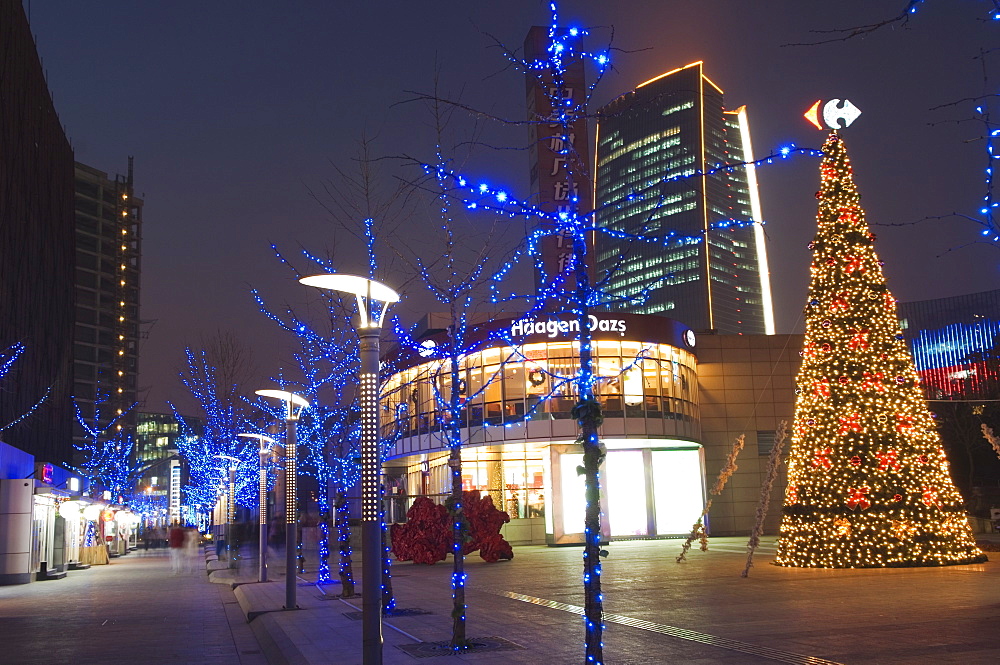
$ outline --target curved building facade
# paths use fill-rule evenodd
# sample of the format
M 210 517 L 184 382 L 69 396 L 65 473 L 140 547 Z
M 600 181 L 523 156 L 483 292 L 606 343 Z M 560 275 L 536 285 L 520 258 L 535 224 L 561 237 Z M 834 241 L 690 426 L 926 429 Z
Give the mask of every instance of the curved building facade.
M 583 481 L 575 470 L 582 462 L 582 447 L 575 442 L 579 428 L 570 411 L 578 400 L 572 378 L 579 369 L 578 324 L 573 315 L 540 315 L 525 318 L 499 319 L 473 330 L 474 350 L 462 357 L 459 390 L 466 404 L 460 416 L 463 444 L 462 478 L 465 489 L 485 492 L 513 518 L 506 533 L 513 542 L 582 543 Z M 694 333 L 678 322 L 658 316 L 600 313 L 590 316 L 597 395 L 605 410 L 601 438 L 609 450 L 602 471 L 604 527 L 609 538 L 653 537 L 686 534 L 704 501 L 704 456 L 700 440 L 697 368 Z M 387 379 L 382 396 L 382 432 L 393 443 L 385 469 L 391 490 L 398 496 L 426 495 L 441 500 L 450 490 L 449 453 L 442 430 L 447 423 L 441 403 L 452 390 L 447 362 L 433 351 L 446 341 L 446 331 L 425 337 L 421 353 L 404 351 L 386 360 L 395 370 Z M 390 519 L 399 519 L 407 501 L 390 501 Z

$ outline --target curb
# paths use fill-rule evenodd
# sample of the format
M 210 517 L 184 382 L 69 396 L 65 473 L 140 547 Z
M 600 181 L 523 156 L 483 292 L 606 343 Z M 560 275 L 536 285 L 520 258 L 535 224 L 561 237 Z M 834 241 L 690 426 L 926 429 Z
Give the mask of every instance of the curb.
M 276 615 L 265 612 L 260 614 L 250 623 L 250 627 L 270 665 L 310 665 L 310 661 L 301 652 L 295 642 L 288 634 L 278 620 Z

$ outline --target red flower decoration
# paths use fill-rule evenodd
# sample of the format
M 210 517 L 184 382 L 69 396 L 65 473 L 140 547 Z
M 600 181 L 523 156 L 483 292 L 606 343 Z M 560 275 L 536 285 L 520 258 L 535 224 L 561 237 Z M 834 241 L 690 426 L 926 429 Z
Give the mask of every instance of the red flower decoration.
M 453 526 L 451 514 L 445 506 L 436 504 L 426 497 L 418 497 L 407 513 L 407 522 L 391 526 L 392 552 L 399 561 L 411 560 L 415 563 L 432 564 L 445 559 L 453 546 Z M 463 546 L 463 554 L 469 554 L 478 550 L 483 559 L 490 562 L 514 557 L 511 546 L 499 533 L 501 526 L 511 520 L 507 513 L 496 509 L 490 496 L 482 497 L 478 490 L 462 492 L 463 511 L 468 527 L 468 539 Z

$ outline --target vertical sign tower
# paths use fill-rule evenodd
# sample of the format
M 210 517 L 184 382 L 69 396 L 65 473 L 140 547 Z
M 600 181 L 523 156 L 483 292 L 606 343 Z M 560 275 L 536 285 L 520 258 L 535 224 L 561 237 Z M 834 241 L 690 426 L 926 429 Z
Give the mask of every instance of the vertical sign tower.
M 546 78 L 539 82 L 538 72 L 529 72 L 526 77 L 528 118 L 531 123 L 529 148 L 530 164 L 530 190 L 538 207 L 548 213 L 570 212 L 573 197 L 577 200 L 577 209 L 589 210 L 592 205 L 592 180 L 588 125 L 586 117 L 578 117 L 573 124 L 568 143 L 561 138 L 561 125 L 554 117 L 553 101 L 558 95 L 558 87 Z M 536 269 L 535 279 L 536 290 L 540 292 L 546 285 L 561 275 L 565 290 L 571 291 L 575 283 L 572 264 L 573 240 L 570 235 L 554 234 L 545 237 L 540 244 L 542 274 Z M 583 60 L 578 58 L 567 62 L 561 93 L 575 104 L 579 104 L 587 93 Z M 526 61 L 547 59 L 550 44 L 549 27 L 533 26 L 527 35 L 524 46 L 524 56 Z M 572 174 L 573 178 L 567 178 L 567 172 Z M 588 251 L 588 260 L 593 255 Z M 571 192 L 569 182 L 573 183 Z

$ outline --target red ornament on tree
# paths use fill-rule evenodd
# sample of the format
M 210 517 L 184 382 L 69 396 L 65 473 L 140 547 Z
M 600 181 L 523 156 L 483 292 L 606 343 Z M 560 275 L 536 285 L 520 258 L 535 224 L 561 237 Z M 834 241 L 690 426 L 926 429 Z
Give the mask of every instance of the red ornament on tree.
M 843 416 L 839 417 L 840 427 L 837 434 L 841 436 L 848 434 L 850 432 L 863 432 L 863 428 L 860 422 L 860 413 L 854 413 L 848 416 Z
M 828 470 L 833 466 L 828 456 L 833 452 L 831 448 L 828 447 L 817 451 L 812 462 L 813 466 L 823 468 Z
M 928 506 L 936 506 L 941 507 L 942 505 L 938 498 L 938 491 L 933 487 L 924 487 L 922 494 L 922 502 Z
M 869 332 L 868 328 L 859 330 L 855 329 L 851 329 L 849 332 L 853 335 L 848 344 L 848 348 L 852 350 L 868 350 L 870 345 L 868 340 Z
M 853 510 L 859 508 L 863 510 L 869 508 L 871 504 L 870 500 L 864 495 L 867 495 L 869 491 L 869 487 L 865 486 L 860 488 L 853 488 L 849 489 L 850 496 L 846 502 L 849 508 Z
M 894 470 L 899 470 L 900 466 L 900 462 L 898 458 L 898 454 L 896 450 L 892 449 L 884 452 L 882 451 L 876 452 L 875 455 L 879 462 L 878 468 L 881 470 L 886 470 L 890 468 Z
M 863 379 L 861 383 L 861 390 L 868 392 L 875 391 L 883 393 L 886 391 L 886 387 L 882 383 L 884 376 L 883 372 L 872 373 L 872 372 L 865 371 L 863 374 Z

